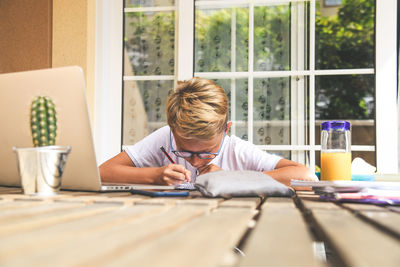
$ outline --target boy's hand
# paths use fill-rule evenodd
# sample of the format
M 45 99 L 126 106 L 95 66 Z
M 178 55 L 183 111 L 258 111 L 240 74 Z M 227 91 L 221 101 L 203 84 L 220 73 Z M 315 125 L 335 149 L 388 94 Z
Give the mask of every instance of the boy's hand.
M 171 185 L 178 184 L 185 182 L 190 182 L 191 176 L 191 172 L 184 167 L 184 166 L 176 164 L 169 164 L 169 165 L 162 167 L 161 180 L 161 184 Z
M 206 165 L 200 168 L 198 168 L 199 175 L 204 174 L 210 172 L 212 172 L 222 170 L 220 167 L 214 164 L 208 164 L 210 165 Z

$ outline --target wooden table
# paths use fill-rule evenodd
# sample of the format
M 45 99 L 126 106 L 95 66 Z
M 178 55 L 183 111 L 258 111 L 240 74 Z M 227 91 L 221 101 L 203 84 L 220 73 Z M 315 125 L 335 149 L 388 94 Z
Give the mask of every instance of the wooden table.
M 311 192 L 297 192 L 296 198 L 250 198 L 218 199 L 204 198 L 197 192 L 192 192 L 190 198 L 152 198 L 126 193 L 97 193 L 64 191 L 59 195 L 49 198 L 22 195 L 19 188 L 0 187 L 0 266 L 190 266 L 368 266 L 382 267 L 400 266 L 400 207 L 380 207 L 372 205 L 352 204 L 340 205 L 328 202 L 322 202 Z

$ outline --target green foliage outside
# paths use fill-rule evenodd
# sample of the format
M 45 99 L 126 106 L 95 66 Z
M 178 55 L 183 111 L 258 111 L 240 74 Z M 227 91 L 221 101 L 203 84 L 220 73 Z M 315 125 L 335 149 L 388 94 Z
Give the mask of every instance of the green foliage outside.
M 143 75 L 173 75 L 175 63 L 174 60 L 175 36 L 175 25 L 174 27 L 175 16 L 174 12 L 156 12 L 149 14 L 142 12 L 127 13 L 125 20 L 125 38 L 124 42 L 125 46 L 125 50 L 129 55 L 133 69 L 134 75 L 138 76 Z
M 315 42 L 316 69 L 374 68 L 374 11 L 375 5 L 373 0 L 344 0 L 337 16 L 327 17 L 321 16 L 317 8 Z M 196 9 L 195 42 L 195 72 L 213 72 L 248 71 L 248 15 L 248 8 L 238 7 L 239 8 Z M 125 35 L 125 48 L 130 58 L 135 75 L 174 75 L 174 47 L 175 37 L 173 12 L 138 13 L 126 14 Z M 373 99 L 374 95 L 374 75 L 343 75 L 341 76 L 321 76 L 316 78 L 316 119 L 372 119 L 374 115 Z M 290 70 L 290 6 L 286 4 L 277 6 L 259 6 L 254 9 L 254 71 Z M 288 79 L 271 78 L 254 80 L 254 100 L 255 114 L 254 119 L 287 120 L 290 115 L 290 84 Z M 246 119 L 247 83 L 239 82 L 240 88 L 236 95 L 239 110 L 238 119 Z M 235 62 L 234 67 L 231 56 L 232 52 L 231 33 L 233 17 L 235 21 Z M 230 95 L 230 81 L 221 81 Z M 265 113 L 270 109 L 269 118 Z M 269 96 L 265 102 L 263 96 Z M 153 112 L 150 107 L 147 112 Z M 309 68 L 307 63 L 305 69 Z
M 248 71 L 248 66 L 249 24 L 248 20 L 249 12 L 248 8 L 226 8 L 214 10 L 204 9 L 196 10 L 195 63 L 195 72 L 234 71 Z M 289 52 L 290 46 L 289 35 L 290 13 L 288 4 L 278 6 L 263 6 L 255 7 L 254 12 L 254 70 L 257 71 L 280 70 L 289 70 Z M 232 49 L 231 30 L 235 26 L 235 57 L 236 63 L 233 67 L 231 60 Z
M 225 8 L 223 9 L 200 9 L 196 10 L 195 39 L 195 72 L 228 72 L 232 71 L 243 72 L 248 71 L 249 37 L 249 8 Z M 254 8 L 254 42 L 253 69 L 256 71 L 289 70 L 289 52 L 290 48 L 289 35 L 289 26 L 290 14 L 288 5 L 280 5 L 278 6 L 259 6 Z M 253 83 L 253 119 L 257 121 L 278 120 L 290 120 L 290 95 L 288 78 L 256 78 Z M 235 105 L 236 114 L 230 114 L 230 119 L 247 122 L 248 118 L 248 83 L 247 78 L 235 79 L 235 91 L 231 86 L 231 81 L 220 79 L 216 81 L 225 88 L 231 100 L 234 96 L 235 102 L 231 101 L 231 105 Z M 269 130 L 264 128 L 265 124 L 258 126 L 254 137 L 255 143 L 268 144 L 279 142 L 282 144 L 289 141 L 289 134 L 276 141 L 267 138 Z M 247 127 L 245 124 L 242 128 L 238 127 L 235 134 L 247 140 Z M 232 29 L 235 33 L 232 38 Z
M 373 0 L 344 0 L 338 12 L 338 16 L 330 17 L 322 17 L 317 11 L 316 26 L 316 69 L 339 69 L 362 68 L 374 68 L 374 44 L 375 4 Z M 322 76 L 316 80 L 316 99 L 325 99 L 325 105 L 318 106 L 317 101 L 316 117 L 323 119 L 374 119 L 374 75 L 344 75 L 342 76 Z

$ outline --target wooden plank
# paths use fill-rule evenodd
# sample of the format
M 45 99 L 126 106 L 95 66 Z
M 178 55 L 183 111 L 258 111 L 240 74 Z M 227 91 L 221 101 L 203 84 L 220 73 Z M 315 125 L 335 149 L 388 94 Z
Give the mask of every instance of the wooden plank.
M 394 266 L 399 266 L 400 260 L 400 243 L 394 238 L 371 225 L 356 217 L 348 211 L 332 203 L 324 203 L 305 200 L 302 200 L 303 205 L 312 212 L 312 215 L 315 219 L 318 227 L 328 239 L 328 240 L 338 252 L 345 263 L 349 266 L 383 266 L 387 267 Z
M 46 227 L 42 227 L 33 231 L 17 232 L 13 235 L 6 236 L 0 239 L 0 257 L 2 263 L 11 262 L 18 262 L 22 252 L 25 259 L 40 254 L 40 251 L 59 246 L 66 243 L 73 243 L 82 236 L 86 238 L 94 238 L 100 234 L 111 231 L 134 220 L 143 220 L 143 218 L 150 217 L 164 212 L 168 209 L 164 206 L 132 206 L 128 207 L 120 206 L 119 208 L 105 213 L 93 214 L 92 216 L 79 218 L 79 219 L 58 224 L 50 225 Z M 97 253 L 93 251 L 89 251 L 89 247 L 82 249 L 84 253 Z M 79 242 L 75 244 L 79 247 Z
M 96 202 L 102 203 L 103 202 L 121 202 L 119 203 L 129 205 L 142 198 L 138 197 L 134 197 L 128 192 L 111 192 L 105 193 L 91 192 L 69 191 L 60 191 L 60 193 L 56 195 L 52 196 L 27 195 L 19 194 L 14 194 L 0 195 L 2 197 L 5 199 L 33 201 L 36 200 L 50 201 L 61 202 L 79 202 L 88 204 Z
M 100 194 L 98 192 L 80 191 L 65 190 L 61 190 L 59 193 L 59 194 L 63 194 L 77 196 L 87 196 Z
M 155 242 L 143 244 L 135 249 L 128 247 L 116 254 L 111 254 L 93 262 L 88 262 L 88 265 L 127 266 L 134 264 L 138 266 L 186 266 L 196 267 L 211 266 L 219 266 L 224 263 L 226 255 L 230 256 L 230 253 L 239 242 L 241 238 L 247 229 L 248 222 L 251 220 L 254 214 L 254 210 L 246 208 L 232 208 L 227 207 L 220 208 L 210 213 L 200 217 L 185 224 L 175 231 L 171 232 L 159 237 Z
M 6 200 L 0 201 L 0 210 L 2 214 L 7 211 L 10 210 L 20 209 L 23 208 L 34 207 L 39 205 L 43 205 L 44 202 L 40 201 L 14 201 L 13 199 L 10 199 Z
M 199 205 L 203 206 L 205 205 L 211 207 L 215 207 L 219 205 L 217 204 L 223 201 L 223 199 L 221 198 L 212 199 L 210 198 L 198 198 L 176 197 L 155 197 L 139 196 L 143 198 L 135 203 L 137 205 Z M 134 197 L 138 196 L 140 195 L 134 195 L 136 196 Z
M 395 235 L 400 239 L 400 214 L 391 211 L 385 207 L 381 207 L 373 205 L 355 204 L 343 204 L 343 206 L 349 209 L 354 213 L 362 217 L 362 218 L 369 219 L 371 222 L 376 224 L 384 229 L 386 229 L 391 232 Z
M 176 205 L 177 201 L 177 199 L 172 197 L 171 198 L 165 197 L 151 197 L 143 196 L 143 198 L 139 200 L 134 204 L 139 205 L 168 205 L 172 206 Z M 137 194 L 136 196 L 138 196 Z
M 68 209 L 72 209 L 87 206 L 83 203 L 55 203 L 51 205 L 47 203 L 43 202 L 27 202 L 29 203 L 33 203 L 37 205 L 19 206 L 15 205 L 11 205 L 15 207 L 12 209 L 7 209 L 5 210 L 1 209 L 0 218 L 0 224 L 9 224 L 16 223 L 22 220 L 28 220 L 32 218 L 37 218 L 38 216 L 56 211 L 63 211 Z M 12 204 L 19 204 L 17 201 Z
M 198 206 L 196 205 L 205 206 L 203 205 L 210 207 L 210 208 L 214 208 L 218 206 L 219 204 L 220 203 L 224 201 L 224 199 L 222 198 L 191 198 L 187 199 L 181 199 L 176 202 L 179 205 L 193 205 Z
M 398 206 L 396 207 L 392 206 L 394 207 L 391 206 L 386 208 L 388 208 L 388 209 L 394 212 L 400 213 L 400 207 Z
M 138 197 L 134 197 L 130 195 L 127 197 L 123 197 L 123 198 L 115 196 L 116 197 L 109 197 L 106 195 L 99 195 L 78 196 L 77 196 L 66 198 L 57 199 L 56 201 L 59 202 L 74 202 L 95 203 L 118 203 L 122 204 L 127 203 L 133 203 L 142 199 L 142 198 Z
M 343 203 L 341 205 L 349 209 L 356 211 L 389 211 L 384 207 L 373 205 L 360 204 L 352 203 Z
M 104 196 L 109 198 L 118 197 L 133 197 L 133 196 L 130 192 L 126 191 L 122 191 L 120 192 L 99 192 L 95 195 L 102 196 Z M 137 197 L 136 195 L 135 197 Z
M 70 191 L 60 191 L 58 194 L 46 196 L 36 195 L 27 195 L 23 194 L 20 188 L 14 188 L 0 187 L 0 194 L 0 199 L 24 200 L 47 200 L 45 201 L 54 200 L 74 198 L 76 202 L 81 197 L 85 203 L 87 200 L 92 198 L 97 200 L 103 198 L 126 197 L 131 197 L 131 194 L 128 192 L 112 192 L 104 193 L 92 192 Z
M 97 201 L 97 200 L 92 203 L 114 203 L 118 204 L 119 203 L 123 205 L 133 205 L 137 202 L 143 200 L 140 198 L 131 196 L 129 197 L 115 197 L 109 198 L 105 200 Z
M 39 228 L 44 227 L 55 224 L 61 223 L 78 219 L 84 217 L 92 216 L 97 214 L 110 211 L 118 208 L 120 205 L 108 204 L 98 204 L 96 205 L 91 205 L 73 209 L 63 210 L 57 210 L 50 212 L 42 214 L 37 215 L 32 217 L 21 217 L 13 218 L 2 223 L 0 229 L 0 237 L 13 234 L 17 232 L 28 231 Z
M 60 194 L 45 196 L 35 195 L 15 194 L 2 194 L 4 195 L 0 195 L 0 197 L 4 199 L 5 200 L 11 200 L 30 201 L 53 201 L 53 200 L 69 198 L 73 197 L 72 195 Z
M 149 216 L 127 220 L 123 223 L 115 226 L 103 229 L 98 229 L 77 235 L 71 240 L 37 250 L 33 253 L 19 252 L 23 253 L 23 257 L 14 257 L 6 262 L 12 265 L 22 265 L 28 261 L 30 265 L 37 266 L 53 266 L 55 262 L 48 259 L 57 259 L 57 266 L 70 266 L 75 265 L 90 266 L 101 265 L 106 258 L 117 257 L 122 253 L 135 253 L 135 250 L 145 245 L 150 245 L 155 243 L 159 237 L 176 230 L 186 223 L 204 214 L 208 209 L 207 207 L 199 206 L 195 208 L 191 206 L 170 207 L 166 206 L 160 206 L 167 209 L 166 211 Z M 131 209 L 140 208 L 144 209 L 159 208 L 159 206 L 135 206 L 125 206 L 124 209 Z M 118 220 L 118 217 L 113 214 L 113 219 Z M 152 257 L 155 256 L 153 251 Z
M 314 256 L 313 251 L 313 241 L 308 231 L 308 228 L 302 217 L 301 213 L 295 206 L 292 199 L 284 198 L 270 198 L 262 205 L 261 213 L 255 227 L 246 241 L 243 250 L 246 256 L 241 258 L 239 266 L 294 266 L 324 266 L 322 262 L 318 261 Z
M 245 198 L 235 198 L 229 199 L 220 203 L 219 206 L 220 207 L 234 207 L 245 208 L 256 209 L 261 202 L 261 198 L 259 197 L 251 197 Z

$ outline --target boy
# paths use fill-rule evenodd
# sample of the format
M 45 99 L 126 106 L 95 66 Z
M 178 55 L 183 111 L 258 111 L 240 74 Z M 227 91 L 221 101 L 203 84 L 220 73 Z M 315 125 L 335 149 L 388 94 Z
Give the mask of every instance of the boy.
M 194 182 L 197 175 L 220 170 L 250 170 L 263 172 L 280 182 L 289 185 L 291 179 L 312 180 L 318 180 L 316 176 L 307 168 L 303 165 L 265 152 L 259 149 L 254 145 L 235 136 L 226 135 L 233 122 L 228 122 L 228 99 L 224 90 L 212 81 L 198 78 L 193 78 L 187 81 L 179 82 L 174 92 L 169 96 L 167 104 L 167 125 L 157 130 L 134 145 L 127 147 L 123 152 L 103 163 L 100 167 L 100 174 L 103 182 L 161 184 L 166 185 L 179 184 L 185 182 Z M 162 145 L 175 163 L 171 163 L 165 154 L 159 149 Z

